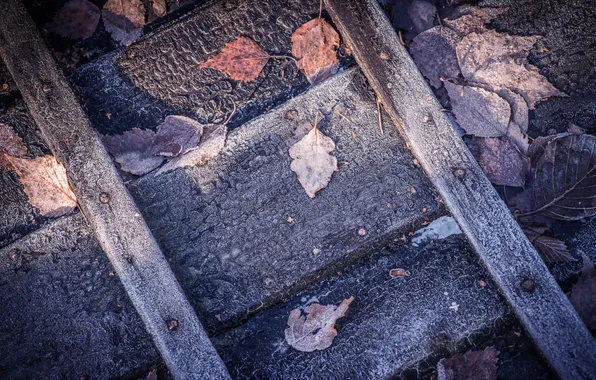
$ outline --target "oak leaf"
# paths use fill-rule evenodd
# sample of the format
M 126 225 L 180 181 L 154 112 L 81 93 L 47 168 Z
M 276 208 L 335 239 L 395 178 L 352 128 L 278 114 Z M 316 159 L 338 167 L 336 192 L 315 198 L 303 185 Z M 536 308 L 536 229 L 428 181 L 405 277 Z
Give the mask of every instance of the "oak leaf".
M 296 30 L 292 36 L 292 55 L 300 60 L 297 63 L 298 68 L 303 70 L 310 83 L 318 83 L 328 78 L 337 72 L 339 66 L 339 62 L 337 58 L 336 48 L 340 45 L 340 39 L 339 35 L 331 25 L 321 18 L 317 18 L 307 22 Z
M 294 144 L 289 150 L 290 156 L 293 160 L 291 164 L 291 170 L 295 172 L 300 183 L 310 198 L 314 198 L 317 192 L 327 186 L 334 171 L 338 170 L 336 157 L 329 154 L 335 149 L 335 144 L 332 139 L 324 135 L 317 127 L 315 122 L 315 127 L 299 141 Z
M 11 156 L 18 157 L 22 157 L 27 154 L 27 147 L 23 145 L 22 139 L 15 133 L 11 127 L 5 124 L 0 123 L 0 157 L 4 153 Z
M 45 27 L 46 30 L 60 35 L 74 39 L 84 39 L 90 37 L 95 31 L 98 25 L 100 18 L 100 10 L 96 5 L 89 1 L 85 0 L 69 0 L 56 14 L 52 19 Z
M 499 351 L 492 347 L 488 347 L 482 351 L 469 351 L 463 354 L 458 353 L 447 359 L 441 359 L 437 366 L 438 375 L 437 380 L 497 380 L 497 366 Z
M 249 38 L 245 37 L 238 37 L 240 38 L 226 44 L 220 53 L 199 65 L 199 68 L 210 68 L 227 73 L 233 80 L 248 82 L 255 80 L 259 75 L 270 57 L 258 44 Z
M 298 308 L 291 311 L 287 323 L 289 327 L 285 331 L 285 336 L 287 343 L 298 351 L 307 352 L 311 352 L 317 350 L 322 350 L 330 347 L 337 333 L 335 326 L 337 319 L 343 317 L 348 309 L 350 304 L 354 300 L 353 296 L 341 302 L 340 306 L 330 305 L 325 306 L 315 303 L 308 306 L 304 309 L 306 315 L 302 315 L 301 310 Z
M 584 261 L 583 268 L 578 280 L 571 290 L 570 300 L 577 312 L 587 326 L 591 329 L 596 330 L 596 271 L 593 262 L 586 256 L 584 256 Z
M 72 212 L 77 206 L 76 198 L 69 185 L 65 168 L 56 160 L 54 156 L 48 155 L 31 159 L 6 156 L 7 161 L 10 163 L 10 169 L 15 171 L 18 175 L 31 204 L 40 210 L 41 215 L 49 217 L 58 217 Z
M 102 10 L 102 18 L 105 27 L 115 41 L 122 45 L 128 45 L 138 39 L 142 34 L 142 28 L 145 23 L 145 6 L 141 0 L 108 0 L 105 4 Z

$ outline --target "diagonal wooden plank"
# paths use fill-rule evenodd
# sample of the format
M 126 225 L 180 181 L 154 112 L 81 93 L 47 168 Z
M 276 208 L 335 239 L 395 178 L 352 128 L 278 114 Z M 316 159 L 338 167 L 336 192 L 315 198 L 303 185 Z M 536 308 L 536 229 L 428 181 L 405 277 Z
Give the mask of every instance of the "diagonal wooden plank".
M 116 270 L 130 298 L 172 374 L 179 379 L 229 379 L 227 371 L 181 289 L 161 251 L 117 173 L 109 156 L 95 133 L 69 85 L 54 61 L 26 10 L 20 0 L 2 0 L 3 19 L 0 25 L 0 54 L 11 73 L 33 117 L 58 160 L 64 164 L 81 209 L 100 243 Z
M 540 257 L 527 239 L 455 130 L 447 115 L 441 111 L 441 107 L 398 38 L 382 10 L 375 0 L 326 0 L 326 7 L 382 103 L 441 194 L 444 200 L 522 324 L 558 375 L 564 379 L 589 379 L 596 373 L 596 343 L 551 275 Z

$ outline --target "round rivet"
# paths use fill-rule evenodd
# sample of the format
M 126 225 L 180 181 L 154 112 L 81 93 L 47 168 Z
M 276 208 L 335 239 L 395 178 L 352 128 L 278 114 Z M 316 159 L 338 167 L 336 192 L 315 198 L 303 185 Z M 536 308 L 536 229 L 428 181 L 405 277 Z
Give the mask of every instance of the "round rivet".
M 109 203 L 110 199 L 110 197 L 108 193 L 103 192 L 99 194 L 99 199 L 101 203 L 105 204 Z
M 535 291 L 535 282 L 531 279 L 526 279 L 522 281 L 521 286 L 521 287 L 523 291 L 531 293 Z
M 288 110 L 285 115 L 285 118 L 289 120 L 295 120 L 297 118 L 298 114 L 298 112 L 297 111 L 292 109 L 293 110 Z
M 460 177 L 460 178 L 464 176 L 465 174 L 465 170 L 460 168 L 454 171 L 455 176 Z
M 429 114 L 425 114 L 423 117 L 423 121 L 425 122 L 429 122 L 430 120 L 430 116 Z
M 267 286 L 269 286 L 273 284 L 274 283 L 274 279 L 270 277 L 266 277 L 263 279 L 263 283 Z
M 167 324 L 168 330 L 172 331 L 176 330 L 179 326 L 179 324 L 178 320 L 174 319 L 171 319 L 167 321 Z
M 366 235 L 366 231 L 365 228 L 360 228 L 358 231 L 358 235 L 360 236 L 364 236 Z
M 389 56 L 386 52 L 382 52 L 378 54 L 381 59 L 386 61 L 389 60 Z

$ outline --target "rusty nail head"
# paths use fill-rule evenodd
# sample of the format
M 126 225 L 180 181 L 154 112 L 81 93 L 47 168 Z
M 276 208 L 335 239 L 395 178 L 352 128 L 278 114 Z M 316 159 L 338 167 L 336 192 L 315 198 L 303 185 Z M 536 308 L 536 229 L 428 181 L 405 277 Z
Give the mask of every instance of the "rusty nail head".
M 534 280 L 530 279 L 524 279 L 521 284 L 521 286 L 522 290 L 526 292 L 533 293 L 535 290 L 535 284 Z
M 169 330 L 172 331 L 176 330 L 179 326 L 179 324 L 178 320 L 175 319 L 171 319 L 167 321 L 167 325 Z
M 110 197 L 108 193 L 102 192 L 101 194 L 100 192 L 99 198 L 100 202 L 105 204 L 109 203 L 110 199 Z
M 461 178 L 462 177 L 465 175 L 465 170 L 460 168 L 458 169 L 456 169 L 454 173 L 456 176 Z

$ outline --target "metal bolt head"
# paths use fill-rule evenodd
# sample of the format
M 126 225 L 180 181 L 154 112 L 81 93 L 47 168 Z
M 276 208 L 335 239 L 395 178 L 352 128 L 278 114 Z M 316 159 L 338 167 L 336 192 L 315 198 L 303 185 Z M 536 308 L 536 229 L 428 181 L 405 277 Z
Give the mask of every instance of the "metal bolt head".
M 99 194 L 99 199 L 101 203 L 105 204 L 109 203 L 110 199 L 110 197 L 108 193 L 103 192 Z
M 535 290 L 535 284 L 534 280 L 530 279 L 526 279 L 522 281 L 521 286 L 522 290 L 529 293 L 533 293 Z
M 460 168 L 459 168 L 454 171 L 455 176 L 460 177 L 460 178 L 464 176 L 465 174 L 465 170 Z
M 179 324 L 178 320 L 171 318 L 173 319 L 168 320 L 167 323 L 168 330 L 172 331 L 176 330 L 179 326 Z

